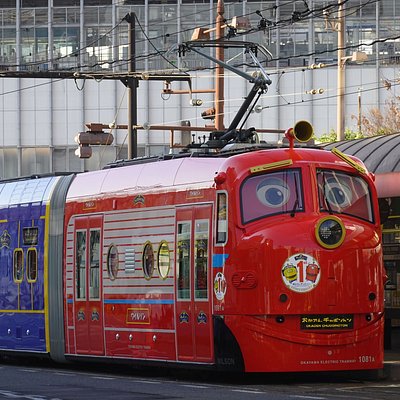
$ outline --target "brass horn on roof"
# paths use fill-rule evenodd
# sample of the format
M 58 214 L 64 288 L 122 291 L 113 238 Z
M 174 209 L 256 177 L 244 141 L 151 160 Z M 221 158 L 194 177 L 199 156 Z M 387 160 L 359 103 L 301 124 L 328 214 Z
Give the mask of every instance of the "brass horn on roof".
M 295 139 L 300 142 L 305 142 L 309 141 L 312 137 L 314 132 L 313 127 L 308 121 L 304 120 L 300 120 L 291 128 L 287 129 L 285 133 L 286 138 L 289 140 L 290 145 L 291 149 L 294 145 L 294 141 Z

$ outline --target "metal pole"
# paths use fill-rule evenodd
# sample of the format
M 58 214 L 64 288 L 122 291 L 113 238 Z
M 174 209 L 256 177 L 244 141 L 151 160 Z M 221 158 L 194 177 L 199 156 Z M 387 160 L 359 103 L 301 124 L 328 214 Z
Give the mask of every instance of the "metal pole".
M 361 96 L 361 88 L 358 88 L 358 132 L 361 137 L 362 131 L 362 119 Z
M 224 130 L 224 69 L 221 65 L 217 65 L 215 74 L 216 78 L 215 87 L 215 128 L 218 130 Z M 223 30 L 222 26 L 224 22 L 224 4 L 223 0 L 218 0 L 217 7 L 216 32 L 216 40 L 223 38 Z M 221 61 L 224 61 L 224 50 L 222 46 L 218 46 L 216 49 L 216 58 Z
M 344 51 L 345 43 L 344 8 L 343 0 L 338 0 L 338 12 L 337 16 L 338 30 L 338 63 L 337 86 L 337 140 L 340 141 L 344 140 L 345 121 L 344 110 L 345 104 L 344 100 L 345 90 L 345 49 Z
M 20 3 L 18 0 L 16 3 L 16 36 L 15 51 L 12 55 L 13 57 L 12 59 L 13 69 L 17 71 L 21 70 L 21 20 L 21 8 Z M 18 154 L 18 176 L 21 176 L 22 172 L 22 150 L 21 146 L 22 142 L 22 119 L 21 112 L 17 112 L 17 122 L 18 140 L 17 144 Z M 16 84 L 17 86 L 17 102 L 16 109 L 21 111 L 21 96 L 22 98 L 21 89 L 21 79 L 18 79 Z
M 278 95 L 277 96 L 273 96 L 275 105 L 276 121 L 276 126 L 281 126 L 281 106 L 280 108 L 281 98 L 280 94 L 281 90 L 281 79 L 277 78 L 276 81 L 276 86 L 275 90 Z M 276 54 L 275 69 L 279 74 L 280 66 L 280 62 L 279 60 L 280 56 L 281 28 L 277 23 L 275 48 Z M 275 11 L 275 22 L 280 21 L 280 0 L 276 0 L 275 5 L 276 6 Z M 277 135 L 276 140 L 280 139 L 280 136 Z M 285 123 L 286 125 L 286 120 Z
M 138 84 L 137 79 L 129 77 L 128 80 L 128 159 L 137 158 L 137 89 Z M 135 59 L 136 55 L 135 40 L 135 20 L 136 16 L 134 12 L 130 12 L 126 18 L 129 25 L 129 35 L 128 58 L 129 59 L 128 68 L 129 73 L 136 71 L 136 66 Z

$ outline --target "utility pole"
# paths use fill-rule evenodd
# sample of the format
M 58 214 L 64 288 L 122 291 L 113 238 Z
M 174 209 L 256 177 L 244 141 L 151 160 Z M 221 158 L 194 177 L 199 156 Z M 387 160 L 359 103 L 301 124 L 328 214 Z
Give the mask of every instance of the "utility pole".
M 132 159 L 137 157 L 137 94 L 138 80 L 133 77 L 129 77 L 126 82 L 128 89 L 128 159 Z M 131 12 L 125 16 L 125 18 L 129 25 L 129 36 L 128 57 L 129 61 L 128 68 L 128 73 L 134 73 L 136 70 L 136 65 L 135 61 L 136 55 L 135 32 L 135 20 L 136 16 L 134 12 Z
M 217 64 L 215 75 L 215 126 L 216 130 L 220 131 L 224 130 L 224 69 L 221 65 Z M 216 42 L 223 38 L 224 28 L 223 29 L 224 19 L 224 4 L 223 0 L 218 0 L 217 7 L 216 32 Z M 223 62 L 224 60 L 224 50 L 223 46 L 216 46 L 216 59 L 217 59 Z
M 345 31 L 344 8 L 344 0 L 338 0 L 337 28 L 338 32 L 338 58 L 337 91 L 337 140 L 340 141 L 344 140 L 345 136 L 344 134 L 345 128 L 345 115 L 344 111 L 345 105 L 345 61 Z
M 362 88 L 359 87 L 358 90 L 358 116 L 357 120 L 358 124 L 358 132 L 361 137 L 362 131 L 362 109 L 361 92 Z

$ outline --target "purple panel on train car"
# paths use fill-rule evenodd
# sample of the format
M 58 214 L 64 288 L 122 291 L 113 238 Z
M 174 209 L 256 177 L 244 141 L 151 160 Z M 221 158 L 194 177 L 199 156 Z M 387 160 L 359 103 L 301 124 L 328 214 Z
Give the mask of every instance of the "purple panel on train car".
M 0 349 L 15 350 L 24 350 L 46 352 L 45 329 L 45 318 L 44 314 L 3 313 L 0 314 Z
M 47 205 L 50 201 L 51 195 L 59 178 L 55 177 L 41 177 L 43 178 L 0 182 L 0 329 L 0 349 L 33 351 L 46 352 L 46 324 L 45 293 L 45 262 L 47 258 L 45 253 L 47 236 L 46 231 L 46 217 Z
M 32 205 L 30 204 L 9 208 L 8 219 L 6 223 L 1 224 L 0 231 L 1 255 L 2 265 L 0 271 L 1 280 L 0 283 L 0 309 L 40 310 L 44 310 L 44 241 L 45 219 L 40 217 L 45 215 L 45 207 L 40 202 Z M 20 251 L 22 258 L 22 270 L 13 267 L 13 257 L 14 251 Z M 37 238 L 32 238 L 34 231 L 37 231 Z
M 27 204 L 9 207 L 8 212 L 2 212 L 2 217 L 7 216 L 0 225 L 0 255 L 1 259 L 0 272 L 0 310 L 10 310 L 10 313 L 4 312 L 0 314 L 0 348 L 15 349 L 21 349 L 45 351 L 44 290 L 44 276 L 45 220 L 46 206 L 38 202 L 33 204 Z M 14 257 L 14 252 L 19 252 L 21 256 L 21 269 L 14 265 L 18 257 Z M 12 313 L 18 309 L 19 313 Z M 27 314 L 20 311 L 27 310 Z M 40 313 L 30 313 L 34 311 Z

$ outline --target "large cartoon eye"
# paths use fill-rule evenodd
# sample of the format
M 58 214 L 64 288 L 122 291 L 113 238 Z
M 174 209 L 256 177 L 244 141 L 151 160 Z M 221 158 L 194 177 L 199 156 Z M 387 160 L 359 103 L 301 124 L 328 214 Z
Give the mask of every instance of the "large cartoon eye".
M 261 203 L 267 206 L 275 208 L 280 207 L 288 202 L 290 195 L 290 191 L 286 184 L 283 180 L 276 178 L 271 178 L 271 177 L 264 180 L 258 184 L 257 189 L 257 197 Z
M 350 187 L 346 184 L 337 180 L 328 180 L 325 185 L 325 194 L 326 198 L 330 204 L 336 205 L 342 208 L 348 207 L 352 201 L 352 191 Z

